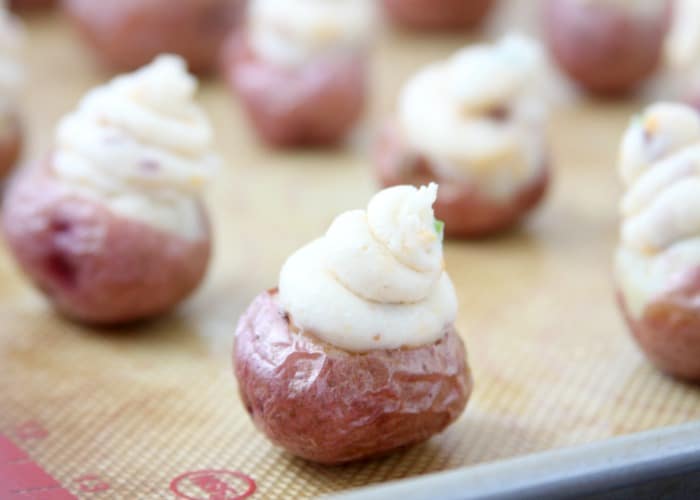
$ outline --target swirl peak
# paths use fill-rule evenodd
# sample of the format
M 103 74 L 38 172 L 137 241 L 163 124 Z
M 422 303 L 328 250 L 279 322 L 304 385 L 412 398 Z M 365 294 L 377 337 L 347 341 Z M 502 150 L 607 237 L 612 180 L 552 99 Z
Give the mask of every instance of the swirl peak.
M 196 79 L 187 73 L 184 60 L 177 56 L 165 55 L 157 58 L 151 64 L 131 73 L 116 77 L 111 81 L 88 92 L 74 111 L 63 118 L 57 128 L 53 167 L 55 174 L 69 186 L 87 196 L 97 196 L 123 215 L 145 221 L 165 229 L 179 231 L 183 220 L 195 220 L 191 225 L 196 227 L 194 203 L 219 161 L 212 149 L 212 130 L 207 118 L 194 99 L 197 86 Z
M 421 344 L 439 339 L 445 326 L 454 321 L 457 308 L 455 292 L 444 268 L 442 250 L 442 228 L 434 218 L 432 206 L 437 196 L 437 184 L 422 187 L 398 186 L 379 192 L 369 203 L 367 210 L 352 210 L 338 215 L 324 236 L 310 243 L 291 256 L 282 268 L 279 287 L 281 304 L 291 315 L 297 325 L 340 347 L 353 351 Z

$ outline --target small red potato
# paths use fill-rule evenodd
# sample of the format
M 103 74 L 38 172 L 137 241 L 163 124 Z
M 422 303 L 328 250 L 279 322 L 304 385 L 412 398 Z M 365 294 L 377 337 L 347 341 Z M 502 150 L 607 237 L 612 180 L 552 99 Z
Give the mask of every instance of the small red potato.
M 383 0 L 384 8 L 390 20 L 400 26 L 411 30 L 432 31 L 448 31 L 472 28 L 480 24 L 492 9 L 496 0 Z
M 300 67 L 285 67 L 276 65 L 257 56 L 250 47 L 244 34 L 234 34 L 226 44 L 223 54 L 223 71 L 233 92 L 238 95 L 249 118 L 261 139 L 269 145 L 279 147 L 312 146 L 330 146 L 341 142 L 358 122 L 365 109 L 367 94 L 367 54 L 363 51 L 351 51 L 317 59 Z
M 618 301 L 631 332 L 646 355 L 661 370 L 675 377 L 696 382 L 700 381 L 700 267 L 685 274 L 672 290 L 653 299 L 646 307 L 640 318 L 635 318 L 630 314 L 623 294 L 618 293 Z
M 472 183 L 461 183 L 452 179 L 442 179 L 433 168 L 429 159 L 412 150 L 405 142 L 393 124 L 389 124 L 382 132 L 374 150 L 374 165 L 380 184 L 384 187 L 405 184 L 418 186 L 436 182 L 440 185 L 437 200 L 433 207 L 437 219 L 444 221 L 445 225 L 444 231 L 447 237 L 483 237 L 505 230 L 513 226 L 540 204 L 547 192 L 549 183 L 549 168 L 543 168 L 541 174 L 525 185 L 511 198 L 503 201 L 491 199 Z
M 97 198 L 87 198 L 69 190 L 52 175 L 50 160 L 37 165 L 29 166 L 13 180 L 6 195 L 2 215 L 2 223 L 6 241 L 24 272 L 46 295 L 58 311 L 73 319 L 90 324 L 114 325 L 148 318 L 168 311 L 190 294 L 205 276 L 210 252 L 209 224 L 205 212 L 201 211 L 202 236 L 193 241 L 141 222 L 123 217 L 113 212 Z
M 22 132 L 19 119 L 14 115 L 10 120 L 7 126 L 7 130 L 0 133 L 0 179 L 5 179 L 17 163 L 21 155 L 23 142 Z
M 660 0 L 659 12 L 634 12 L 635 3 L 631 1 L 629 8 L 599 3 L 590 3 L 579 0 L 544 0 L 543 17 L 545 37 L 550 53 L 564 72 L 584 89 L 594 94 L 605 95 L 623 94 L 635 89 L 656 71 L 662 59 L 664 40 L 670 24 L 672 2 L 668 0 Z
M 246 0 L 176 0 L 63 0 L 64 9 L 86 41 L 93 47 L 102 61 L 114 70 L 123 71 L 134 70 L 148 63 L 161 53 L 171 53 L 180 55 L 187 60 L 190 71 L 201 74 L 215 70 L 221 44 L 230 31 L 242 20 Z
M 295 327 L 294 320 L 279 306 L 276 289 L 258 295 L 239 322 L 235 337 L 234 363 L 241 399 L 257 426 L 275 444 L 300 457 L 325 464 L 335 464 L 376 456 L 425 440 L 444 429 L 462 413 L 473 387 L 463 343 L 453 325 L 446 326 L 444 337 L 434 343 L 420 347 L 352 353 L 334 347 Z

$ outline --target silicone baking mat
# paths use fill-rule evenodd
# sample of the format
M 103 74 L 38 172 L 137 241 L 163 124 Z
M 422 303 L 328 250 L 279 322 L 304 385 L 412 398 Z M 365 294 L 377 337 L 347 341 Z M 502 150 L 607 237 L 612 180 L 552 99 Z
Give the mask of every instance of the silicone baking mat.
M 615 306 L 610 274 L 611 254 L 616 237 L 616 207 L 619 194 L 614 167 L 617 144 L 631 114 L 640 108 L 641 102 L 566 101 L 554 113 L 552 127 L 554 186 L 546 205 L 518 231 L 491 240 L 446 244 L 446 262 L 460 297 L 459 328 L 467 343 L 477 387 L 465 414 L 445 432 L 426 443 L 380 460 L 339 467 L 320 467 L 291 457 L 272 446 L 255 430 L 238 399 L 230 364 L 230 350 L 237 318 L 256 293 L 274 285 L 284 257 L 324 231 L 336 213 L 364 206 L 375 188 L 366 158 L 372 133 L 391 109 L 400 83 L 416 68 L 473 40 L 464 36 L 421 37 L 388 31 L 380 36 L 375 64 L 373 102 L 367 121 L 345 151 L 274 153 L 261 148 L 248 129 L 237 105 L 219 81 L 204 83 L 201 98 L 214 123 L 224 163 L 209 196 L 216 234 L 215 256 L 206 283 L 179 312 L 154 322 L 124 329 L 98 331 L 77 326 L 57 316 L 19 274 L 3 248 L 0 257 L 0 498 L 140 498 L 230 499 L 237 498 L 301 498 L 575 444 L 599 441 L 613 436 L 689 421 L 700 416 L 700 392 L 663 376 L 648 365 L 629 338 Z M 38 158 L 50 146 L 54 124 L 88 88 L 106 79 L 58 13 L 27 18 L 30 80 L 25 97 L 26 125 L 31 133 L 28 158 Z M 506 2 L 492 24 L 494 33 L 510 22 L 524 24 L 533 2 Z

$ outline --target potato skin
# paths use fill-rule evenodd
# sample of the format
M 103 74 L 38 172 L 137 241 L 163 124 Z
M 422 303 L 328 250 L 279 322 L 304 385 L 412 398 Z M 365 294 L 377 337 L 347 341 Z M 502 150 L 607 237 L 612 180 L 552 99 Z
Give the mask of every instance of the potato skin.
M 545 38 L 550 52 L 564 72 L 582 87 L 591 93 L 601 95 L 619 95 L 634 90 L 657 69 L 662 58 L 664 39 L 670 25 L 671 11 L 671 2 L 667 0 L 664 13 L 656 17 L 625 12 L 612 6 L 586 5 L 579 0 L 545 0 L 542 14 Z
M 311 62 L 299 68 L 284 68 L 261 59 L 251 50 L 245 33 L 236 33 L 228 40 L 222 53 L 222 70 L 233 92 L 239 96 L 250 120 L 263 141 L 275 147 L 316 146 L 331 146 L 343 140 L 360 119 L 365 109 L 367 92 L 367 53 L 360 51 L 337 54 Z
M 273 443 L 302 458 L 325 464 L 335 464 L 381 455 L 401 447 L 420 442 L 443 430 L 462 413 L 472 389 L 472 381 L 462 341 L 452 325 L 446 328 L 444 337 L 433 344 L 422 347 L 352 353 L 334 347 L 295 328 L 290 317 L 278 306 L 276 289 L 259 295 L 240 319 L 237 328 L 234 349 L 234 366 L 241 398 L 256 425 Z
M 494 6 L 496 0 L 383 0 L 384 8 L 389 18 L 396 24 L 404 28 L 420 31 L 448 31 L 472 28 L 480 24 Z
M 63 0 L 64 9 L 86 41 L 93 47 L 100 58 L 111 69 L 119 71 L 131 71 L 148 63 L 160 53 L 175 53 L 185 58 L 191 71 L 202 74 L 215 70 L 221 45 L 228 34 L 242 19 L 245 7 L 245 0 L 88 0 Z
M 21 155 L 23 144 L 23 135 L 19 118 L 15 115 L 10 118 L 11 120 L 6 133 L 0 135 L 0 179 L 6 178 L 10 172 L 16 165 Z
M 623 294 L 618 292 L 618 302 L 627 323 L 634 337 L 648 358 L 661 370 L 675 377 L 694 382 L 700 382 L 700 267 L 684 274 L 672 290 L 652 300 L 639 318 L 635 318 L 630 314 Z
M 5 239 L 23 271 L 46 295 L 58 311 L 75 320 L 91 324 L 114 325 L 148 318 L 165 312 L 174 307 L 194 290 L 205 275 L 210 253 L 209 225 L 205 212 L 201 212 L 203 236 L 196 240 L 188 240 L 137 221 L 119 216 L 97 201 L 66 192 L 49 171 L 50 165 L 48 161 L 28 166 L 11 182 L 4 202 L 2 221 Z
M 440 187 L 437 200 L 433 207 L 436 218 L 445 222 L 445 236 L 455 238 L 478 238 L 504 231 L 516 224 L 525 216 L 541 203 L 547 192 L 550 178 L 549 168 L 542 169 L 542 173 L 509 200 L 497 201 L 485 196 L 472 184 L 459 182 L 452 179 L 444 179 L 437 175 L 427 158 L 411 150 L 402 138 L 395 124 L 389 122 L 381 133 L 374 149 L 374 168 L 380 183 L 383 187 L 405 184 L 418 186 L 433 182 L 439 183 Z

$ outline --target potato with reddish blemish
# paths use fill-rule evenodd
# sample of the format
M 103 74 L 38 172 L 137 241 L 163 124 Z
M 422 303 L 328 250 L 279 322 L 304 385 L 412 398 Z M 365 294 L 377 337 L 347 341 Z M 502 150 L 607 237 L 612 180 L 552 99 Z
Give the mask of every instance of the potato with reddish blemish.
M 448 31 L 472 28 L 479 25 L 489 13 L 495 5 L 495 0 L 383 0 L 383 5 L 389 19 L 394 23 L 402 27 L 414 30 L 427 31 Z
M 657 70 L 662 58 L 664 41 L 669 26 L 672 2 L 668 0 L 645 0 L 641 2 L 630 2 L 618 0 L 545 0 L 542 16 L 545 36 L 551 55 L 565 73 L 584 89 L 594 94 L 609 95 L 622 94 L 636 89 Z
M 162 56 L 145 68 L 90 91 L 77 108 L 58 124 L 54 151 L 42 162 L 25 167 L 9 185 L 3 207 L 2 222 L 5 238 L 20 267 L 61 313 L 76 320 L 92 324 L 114 325 L 152 317 L 170 310 L 195 290 L 205 275 L 210 255 L 211 239 L 208 218 L 201 201 L 201 189 L 216 161 L 211 152 L 211 130 L 206 117 L 193 100 L 197 81 L 185 72 L 185 61 L 175 56 Z
M 100 60 L 110 68 L 120 71 L 129 71 L 146 64 L 159 54 L 166 53 L 178 54 L 186 59 L 190 70 L 196 73 L 206 73 L 216 69 L 220 48 L 226 36 L 243 18 L 246 0 L 99 0 L 64 0 L 62 6 L 84 39 L 95 51 Z
M 541 64 L 540 48 L 533 41 L 520 37 L 508 37 L 497 44 L 472 46 L 462 50 L 447 60 L 430 65 L 408 81 L 400 93 L 397 116 L 384 127 L 375 144 L 373 159 L 376 175 L 383 186 L 402 184 L 420 185 L 432 181 L 438 182 L 441 187 L 435 206 L 436 216 L 445 222 L 445 234 L 449 237 L 480 237 L 505 230 L 515 225 L 539 205 L 547 191 L 550 173 L 545 134 L 543 102 L 531 92 L 531 78 Z
M 117 324 L 152 317 L 166 312 L 189 295 L 203 279 L 209 260 L 211 241 L 207 216 L 200 205 L 195 208 L 201 233 L 195 237 L 186 237 L 116 213 L 99 200 L 68 189 L 53 172 L 50 159 L 40 165 L 30 166 L 15 179 L 8 192 L 2 215 L 5 238 L 20 266 L 39 289 L 43 291 L 61 313 L 76 320 L 93 324 Z
M 700 381 L 700 168 L 700 117 L 694 109 L 683 105 L 662 103 L 650 107 L 639 117 L 634 119 L 623 139 L 620 168 L 626 191 L 621 204 L 621 239 L 616 255 L 615 264 L 618 299 L 625 318 L 634 337 L 652 362 L 667 373 L 687 380 Z
M 273 443 L 302 458 L 326 464 L 342 463 L 381 455 L 427 439 L 443 430 L 462 414 L 473 387 L 463 342 L 454 326 L 457 304 L 454 289 L 442 265 L 442 225 L 435 219 L 431 207 L 436 197 L 437 185 L 425 187 L 398 186 L 380 192 L 370 201 L 367 210 L 352 210 L 337 217 L 325 235 L 295 252 L 285 263 L 280 274 L 279 289 L 264 292 L 256 298 L 238 322 L 233 357 L 240 397 L 255 424 Z
M 294 3 L 264 0 L 255 0 L 251 5 L 247 29 L 233 33 L 222 52 L 222 70 L 232 90 L 239 98 L 258 136 L 267 144 L 278 147 L 313 146 L 333 146 L 344 140 L 358 123 L 365 110 L 368 90 L 368 41 L 371 37 L 374 20 L 374 10 L 370 0 L 343 0 L 330 3 L 320 0 L 304 0 Z

